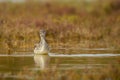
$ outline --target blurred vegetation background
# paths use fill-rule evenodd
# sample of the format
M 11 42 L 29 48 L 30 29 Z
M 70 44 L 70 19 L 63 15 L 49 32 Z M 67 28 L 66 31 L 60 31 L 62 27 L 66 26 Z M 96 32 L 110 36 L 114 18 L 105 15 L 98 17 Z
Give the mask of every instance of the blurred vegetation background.
M 45 0 L 46 1 L 39 0 L 41 1 L 33 0 L 27 0 L 24 2 L 19 2 L 1 1 L 0 4 L 0 53 L 13 53 L 13 52 L 21 50 L 26 51 L 32 51 L 34 48 L 34 44 L 38 42 L 39 42 L 39 30 L 44 28 L 47 32 L 47 36 L 46 38 L 49 44 L 52 48 L 66 47 L 89 48 L 120 48 L 120 1 L 118 0 L 75 0 L 65 1 L 49 0 L 51 1 Z

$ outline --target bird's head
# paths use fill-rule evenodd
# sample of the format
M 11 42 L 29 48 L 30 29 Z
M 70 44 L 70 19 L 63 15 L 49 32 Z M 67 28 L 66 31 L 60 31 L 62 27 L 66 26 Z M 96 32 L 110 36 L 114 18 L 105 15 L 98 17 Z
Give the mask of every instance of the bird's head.
M 40 30 L 40 37 L 45 37 L 46 33 L 46 31 L 44 30 Z

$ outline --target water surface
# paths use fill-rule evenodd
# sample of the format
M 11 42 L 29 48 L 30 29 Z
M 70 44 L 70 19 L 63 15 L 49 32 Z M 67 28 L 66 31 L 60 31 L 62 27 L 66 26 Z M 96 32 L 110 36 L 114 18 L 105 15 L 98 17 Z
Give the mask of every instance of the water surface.
M 21 54 L 5 55 L 0 55 L 0 78 L 11 79 L 11 80 L 13 79 L 17 79 L 21 78 L 16 74 L 19 72 L 24 70 L 29 71 L 43 71 L 48 69 L 52 69 L 52 70 L 56 69 L 61 71 L 64 70 L 62 71 L 73 70 L 79 70 L 77 71 L 84 69 L 90 69 L 101 68 L 112 63 L 113 64 L 120 64 L 119 57 L 120 59 L 120 54 L 113 54 L 109 53 L 103 54 L 88 54 L 90 53 L 86 54 L 63 54 L 53 53 L 49 53 L 49 55 L 34 55 L 34 53 L 31 53 L 27 54 Z M 26 77 L 30 78 L 29 77 L 29 75 L 28 77 L 26 73 Z

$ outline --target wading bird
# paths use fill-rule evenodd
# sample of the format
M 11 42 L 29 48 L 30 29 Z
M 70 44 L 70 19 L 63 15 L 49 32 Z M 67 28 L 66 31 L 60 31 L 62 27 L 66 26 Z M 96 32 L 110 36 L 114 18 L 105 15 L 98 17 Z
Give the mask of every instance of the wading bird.
M 37 54 L 48 54 L 49 52 L 49 47 L 45 39 L 46 31 L 44 30 L 40 30 L 40 37 L 41 39 L 40 43 L 36 44 L 36 46 L 34 50 L 34 53 Z

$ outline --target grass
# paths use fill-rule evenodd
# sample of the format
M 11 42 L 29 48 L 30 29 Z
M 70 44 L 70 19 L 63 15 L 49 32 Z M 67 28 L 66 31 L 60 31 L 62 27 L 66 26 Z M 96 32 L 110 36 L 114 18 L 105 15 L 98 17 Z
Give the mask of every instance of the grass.
M 110 50 L 114 53 L 120 53 L 119 48 L 120 50 L 120 8 L 120 4 L 119 0 L 107 0 L 103 2 L 99 1 L 96 1 L 91 3 L 85 2 L 65 2 L 67 3 L 61 2 L 48 2 L 42 3 L 34 2 L 18 3 L 14 3 L 6 2 L 0 3 L 0 53 L 12 54 L 13 53 L 17 51 L 33 51 L 35 43 L 39 42 L 39 30 L 44 28 L 47 32 L 47 34 L 46 38 L 49 44 L 52 48 L 76 48 L 105 48 L 118 49 L 118 51 Z M 120 60 L 118 60 L 117 64 L 110 64 L 105 66 L 101 68 L 85 69 L 79 70 L 81 71 L 75 70 L 73 70 L 59 71 L 56 66 L 56 69 L 49 69 L 45 71 L 33 71 L 27 70 L 27 67 L 22 69 L 24 70 L 17 73 L 17 74 L 21 79 L 22 80 L 31 80 L 29 79 L 36 80 L 120 80 L 120 66 L 119 64 Z M 102 51 L 89 51 L 75 50 L 75 54 L 76 52 L 87 53 L 92 53 L 101 52 L 102 54 Z M 66 51 L 60 50 L 53 50 L 56 52 L 72 53 L 72 50 Z M 108 51 L 104 51 L 108 53 L 110 52 Z M 13 74 L 15 73 L 10 73 Z
M 47 32 L 47 37 L 46 37 L 49 44 L 52 48 L 61 47 L 65 47 L 70 48 L 68 47 L 87 48 L 116 48 L 120 49 L 120 35 L 120 26 L 120 9 L 119 4 L 120 4 L 119 0 L 114 1 L 110 0 L 111 1 L 106 1 L 102 2 L 98 1 L 92 3 L 82 2 L 65 2 L 67 3 L 61 2 L 46 2 L 40 3 L 34 2 L 18 3 L 14 3 L 6 2 L 0 3 L 0 28 L 0 49 L 1 49 L 0 53 L 5 53 L 10 54 L 16 51 L 21 50 L 28 51 L 32 51 L 35 43 L 39 42 L 39 30 L 44 28 Z

